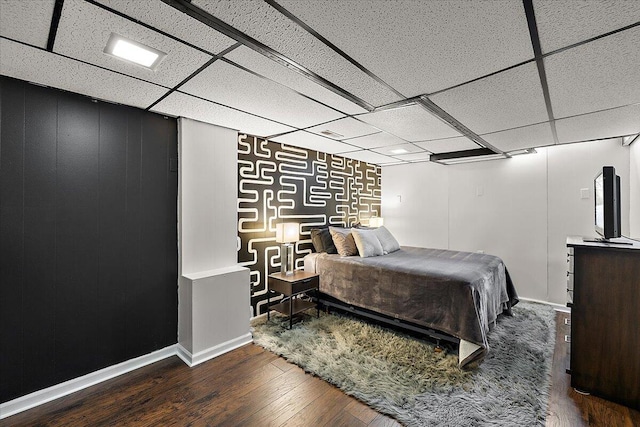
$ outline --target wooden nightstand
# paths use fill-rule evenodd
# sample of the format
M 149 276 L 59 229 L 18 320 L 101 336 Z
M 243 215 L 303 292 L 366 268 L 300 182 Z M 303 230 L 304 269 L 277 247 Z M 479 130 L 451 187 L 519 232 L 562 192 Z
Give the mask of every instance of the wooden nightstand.
M 312 302 L 303 300 L 294 296 L 311 291 L 317 291 L 319 286 L 319 276 L 314 273 L 306 272 L 302 270 L 295 270 L 290 276 L 285 275 L 280 272 L 268 275 L 267 304 L 267 311 L 268 319 L 270 319 L 270 310 L 275 310 L 289 316 L 290 325 L 288 329 L 291 329 L 293 315 L 313 307 L 317 308 L 319 317 L 319 307 Z M 278 292 L 284 296 L 282 302 L 272 305 L 270 303 L 271 291 Z

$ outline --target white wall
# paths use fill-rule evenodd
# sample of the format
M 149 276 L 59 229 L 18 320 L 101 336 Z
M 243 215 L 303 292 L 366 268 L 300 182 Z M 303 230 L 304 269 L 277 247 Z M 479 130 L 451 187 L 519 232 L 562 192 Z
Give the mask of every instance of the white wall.
M 630 236 L 636 239 L 640 239 L 640 140 L 637 140 L 630 145 L 630 176 L 629 180 L 630 184 L 630 217 Z
M 510 159 L 445 166 L 428 163 L 383 167 L 382 172 L 382 214 L 388 227 L 403 245 L 450 248 L 454 250 L 475 251 L 481 250 L 501 257 L 509 269 L 519 294 L 523 297 L 564 304 L 566 280 L 566 236 L 572 234 L 594 236 L 593 219 L 593 178 L 603 165 L 613 165 L 621 178 L 623 189 L 623 232 L 629 231 L 629 149 L 621 146 L 619 139 L 550 147 L 539 149 L 537 154 L 514 157 Z M 580 199 L 581 188 L 587 188 L 589 199 Z
M 178 330 L 178 347 L 180 357 L 191 366 L 251 341 L 249 330 L 250 308 L 250 289 L 249 270 L 237 265 L 237 131 L 187 119 L 179 118 L 179 235 Z
M 181 266 L 183 275 L 226 267 L 237 264 L 237 131 L 187 119 L 181 118 L 179 122 L 179 148 L 180 174 L 179 191 L 181 196 L 179 213 Z

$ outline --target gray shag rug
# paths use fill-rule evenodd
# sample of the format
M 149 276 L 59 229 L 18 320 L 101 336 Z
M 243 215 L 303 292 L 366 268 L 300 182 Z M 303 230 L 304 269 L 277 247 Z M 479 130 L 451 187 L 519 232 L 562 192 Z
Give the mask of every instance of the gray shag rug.
M 551 307 L 540 304 L 521 302 L 513 308 L 514 317 L 501 316 L 489 336 L 490 352 L 480 364 L 470 369 L 460 369 L 457 364 L 457 351 L 436 352 L 432 343 L 347 316 L 321 314 L 320 318 L 308 316 L 287 331 L 288 322 L 276 314 L 269 322 L 264 316 L 253 321 L 253 335 L 255 343 L 283 357 L 307 371 L 335 385 L 346 393 L 408 426 L 525 426 L 544 425 L 546 419 L 552 360 L 555 343 L 555 312 Z

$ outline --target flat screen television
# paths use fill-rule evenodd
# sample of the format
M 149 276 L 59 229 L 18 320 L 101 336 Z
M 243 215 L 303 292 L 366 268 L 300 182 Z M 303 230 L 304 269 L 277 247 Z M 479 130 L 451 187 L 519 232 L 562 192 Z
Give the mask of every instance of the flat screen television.
M 621 215 L 620 192 L 620 178 L 616 175 L 614 166 L 604 166 L 602 170 L 594 179 L 595 231 L 605 240 L 621 237 Z

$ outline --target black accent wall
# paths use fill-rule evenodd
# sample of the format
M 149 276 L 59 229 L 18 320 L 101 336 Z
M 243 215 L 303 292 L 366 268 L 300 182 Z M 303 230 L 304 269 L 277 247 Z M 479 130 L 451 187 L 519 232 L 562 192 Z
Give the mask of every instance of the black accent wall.
M 177 172 L 170 170 L 170 162 L 177 159 L 177 124 L 175 120 L 133 108 L 94 101 L 83 96 L 37 86 L 2 76 L 0 85 L 0 403 L 8 400 L 171 345 L 177 342 Z
M 365 226 L 371 216 L 381 216 L 381 171 L 379 166 L 339 156 L 277 143 L 246 134 L 239 134 L 238 145 L 238 232 L 239 236 L 238 263 L 251 269 L 251 302 L 254 315 L 264 313 L 267 301 L 266 276 L 280 270 L 280 244 L 275 242 L 275 227 L 277 222 L 301 222 L 301 240 L 295 244 L 296 268 L 303 268 L 303 257 L 313 250 L 310 235 L 311 229 L 332 225 L 346 227 L 362 221 Z

